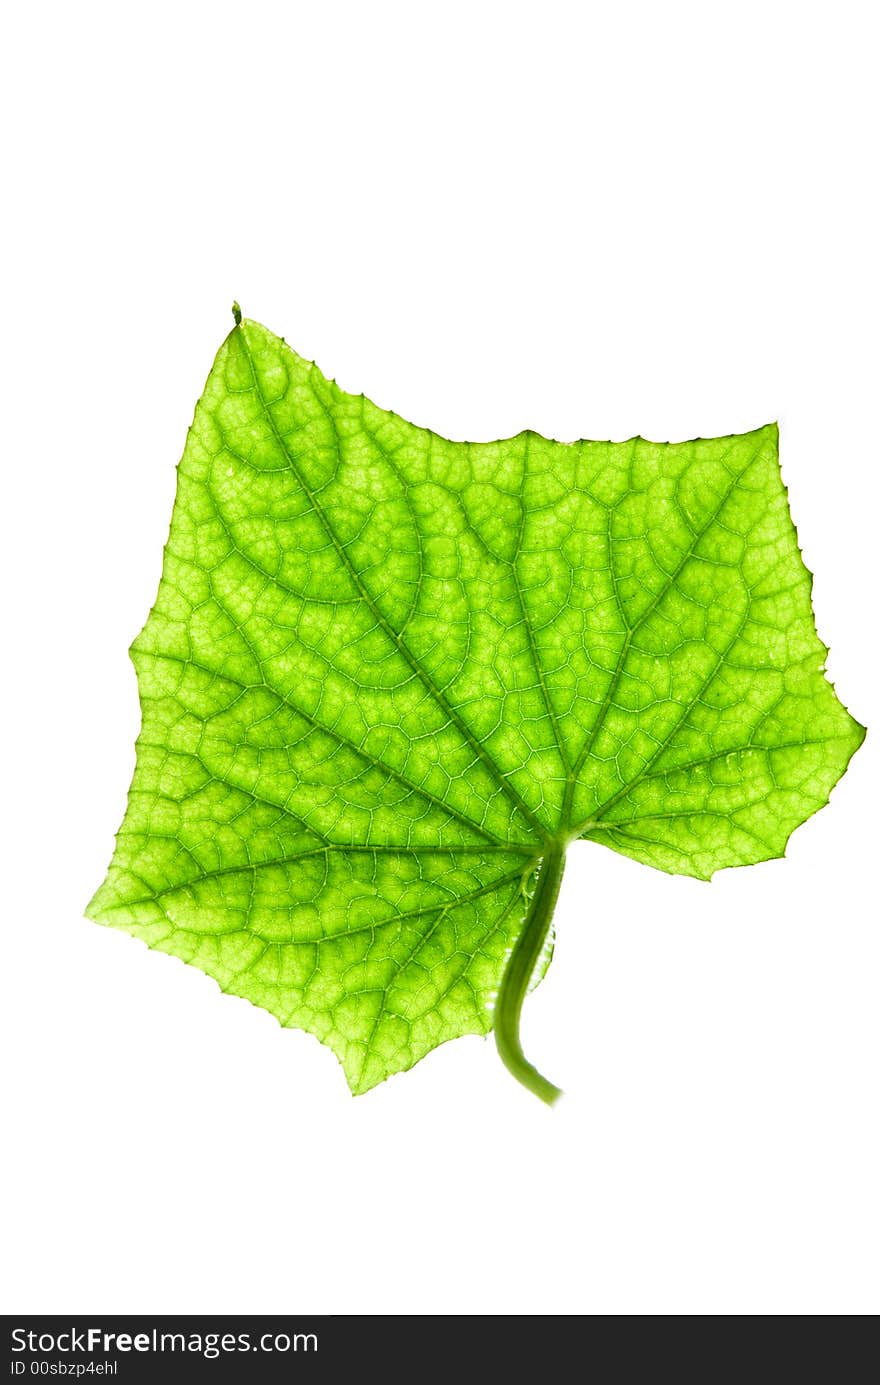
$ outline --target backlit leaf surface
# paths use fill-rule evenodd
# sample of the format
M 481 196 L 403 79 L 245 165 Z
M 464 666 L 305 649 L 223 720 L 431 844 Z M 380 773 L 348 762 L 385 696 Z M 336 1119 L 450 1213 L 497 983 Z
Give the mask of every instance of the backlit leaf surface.
M 496 1029 L 502 1055 L 521 1080 L 549 1100 L 556 1090 L 523 1059 L 517 1035 L 522 998 L 541 965 L 567 846 L 583 837 L 662 870 L 696 876 L 781 855 L 791 831 L 822 806 L 864 735 L 827 682 L 804 568 L 779 471 L 775 425 L 744 435 L 676 444 L 549 441 L 531 431 L 495 444 L 452 443 L 340 389 L 261 325 L 243 320 L 220 348 L 187 439 L 157 602 L 132 649 L 144 714 L 135 774 L 109 874 L 87 912 L 199 967 L 231 991 L 332 1046 L 355 1093 L 364 1091 L 454 1036 Z

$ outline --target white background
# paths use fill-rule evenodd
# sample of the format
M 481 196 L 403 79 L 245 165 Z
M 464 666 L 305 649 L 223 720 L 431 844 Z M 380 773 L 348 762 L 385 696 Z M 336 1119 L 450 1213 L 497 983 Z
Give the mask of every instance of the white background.
M 345 386 L 453 437 L 490 438 L 531 426 L 552 436 L 677 439 L 781 423 L 783 465 L 837 689 L 859 720 L 880 727 L 877 656 L 878 282 L 876 8 L 852 3 L 620 4 L 98 4 L 17 6 L 5 32 L 6 244 L 3 253 L 3 695 L 5 1133 L 5 1310 L 563 1314 L 863 1314 L 878 1310 L 880 936 L 876 914 L 878 740 L 871 735 L 827 808 L 796 833 L 785 861 L 722 874 L 710 885 L 665 876 L 586 843 L 573 849 L 560 903 L 557 958 L 526 1013 L 526 1050 L 570 1095 L 550 1112 L 508 1079 L 488 1041 L 461 1039 L 363 1099 L 352 1100 L 331 1052 L 220 991 L 202 974 L 81 917 L 109 859 L 131 772 L 139 709 L 127 649 L 154 597 L 185 431 L 235 298 Z

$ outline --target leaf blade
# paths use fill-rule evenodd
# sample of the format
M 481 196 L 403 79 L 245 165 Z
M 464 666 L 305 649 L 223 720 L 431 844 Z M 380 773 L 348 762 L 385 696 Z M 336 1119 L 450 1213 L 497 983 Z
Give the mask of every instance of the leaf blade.
M 661 869 L 707 878 L 717 869 L 780 855 L 792 829 L 823 804 L 864 734 L 828 685 L 804 568 L 779 471 L 776 428 L 684 444 L 552 442 L 532 432 L 490 444 L 451 443 L 339 388 L 260 325 L 239 319 L 216 358 L 186 443 L 157 602 L 132 648 L 144 715 L 134 779 L 110 872 L 86 912 L 196 965 L 285 1024 L 309 1030 L 337 1052 L 353 1091 L 363 1091 L 450 1038 L 504 1024 L 502 1055 L 540 1095 L 555 1092 L 523 1059 L 515 1030 L 526 989 L 545 970 L 544 939 L 565 848 L 578 835 Z

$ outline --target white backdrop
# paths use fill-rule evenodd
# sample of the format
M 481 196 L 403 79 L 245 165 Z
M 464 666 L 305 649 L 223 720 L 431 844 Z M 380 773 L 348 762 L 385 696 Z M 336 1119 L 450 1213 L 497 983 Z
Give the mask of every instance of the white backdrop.
M 4 1019 L 8 1124 L 3 1144 L 5 1311 L 292 1311 L 520 1314 L 868 1313 L 878 1310 L 878 1107 L 877 741 L 871 734 L 827 808 L 796 833 L 785 861 L 722 874 L 710 885 L 665 876 L 583 842 L 572 850 L 559 908 L 556 961 L 525 1017 L 526 1051 L 569 1095 L 550 1112 L 511 1081 L 484 1040 L 459 1040 L 368 1096 L 353 1101 L 332 1055 L 175 961 L 82 919 L 82 907 L 102 877 L 123 810 L 139 717 L 127 647 L 153 602 L 185 431 L 235 298 L 344 386 L 452 437 L 495 438 L 529 426 L 553 436 L 675 439 L 745 430 L 779 418 L 783 465 L 837 689 L 860 721 L 880 725 L 876 644 L 878 273 L 876 8 L 855 3 L 583 4 L 99 4 L 21 6 L 6 24 L 3 384 Z

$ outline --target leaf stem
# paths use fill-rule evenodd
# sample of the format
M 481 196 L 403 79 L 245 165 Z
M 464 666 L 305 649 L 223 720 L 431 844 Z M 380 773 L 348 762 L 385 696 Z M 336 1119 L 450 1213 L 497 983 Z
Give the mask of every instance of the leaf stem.
M 525 1058 L 521 1044 L 519 1030 L 522 1006 L 549 930 L 562 879 L 566 850 L 559 843 L 552 843 L 541 860 L 538 880 L 529 907 L 522 932 L 515 943 L 502 980 L 495 1008 L 494 1029 L 498 1053 L 510 1072 L 529 1090 L 549 1105 L 561 1095 L 561 1090 L 544 1077 Z

